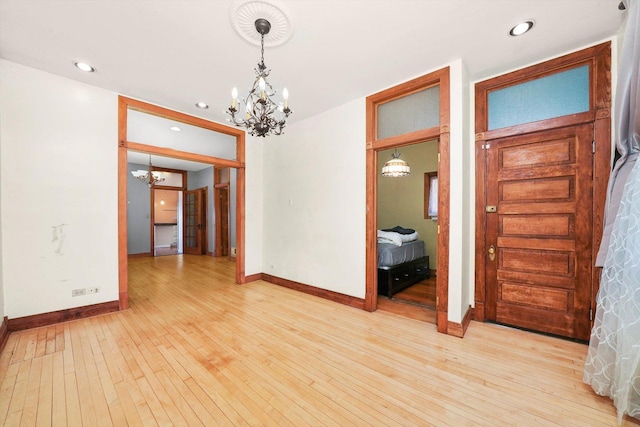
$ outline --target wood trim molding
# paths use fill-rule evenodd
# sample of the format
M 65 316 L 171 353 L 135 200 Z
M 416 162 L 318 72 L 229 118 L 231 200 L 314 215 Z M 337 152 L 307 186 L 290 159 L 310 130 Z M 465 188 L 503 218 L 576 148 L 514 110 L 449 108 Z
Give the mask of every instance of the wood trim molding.
M 148 252 L 146 253 L 129 254 L 126 256 L 130 259 L 133 258 L 141 258 L 150 257 L 152 256 L 151 252 Z
M 363 299 L 358 298 L 323 289 L 282 278 L 263 273 L 262 273 L 261 277 L 264 281 L 305 293 L 323 298 L 335 302 L 360 309 L 364 309 L 365 303 Z
M 2 320 L 2 324 L 0 326 L 0 353 L 3 350 L 7 342 L 9 335 L 8 323 L 8 319 L 6 315 Z
M 463 318 L 461 323 L 448 322 L 447 327 L 447 334 L 455 336 L 461 338 L 463 338 L 468 328 L 471 321 L 472 317 L 474 317 L 474 309 L 470 306 L 469 306 Z
M 108 302 L 45 313 L 12 319 L 8 319 L 8 328 L 9 332 L 13 332 L 28 329 L 55 324 L 67 321 L 79 319 L 113 312 L 121 310 L 119 301 Z
M 202 163 L 214 164 L 219 167 L 230 167 L 237 168 L 244 167 L 244 162 L 232 160 L 182 151 L 169 148 L 158 147 L 134 142 L 130 141 L 126 141 L 127 148 L 135 151 L 146 152 L 153 152 L 154 154 Z M 154 170 L 160 170 L 160 168 L 154 168 Z
M 264 279 L 263 278 L 263 273 L 258 273 L 246 276 L 245 277 L 245 283 L 248 283 L 260 280 Z

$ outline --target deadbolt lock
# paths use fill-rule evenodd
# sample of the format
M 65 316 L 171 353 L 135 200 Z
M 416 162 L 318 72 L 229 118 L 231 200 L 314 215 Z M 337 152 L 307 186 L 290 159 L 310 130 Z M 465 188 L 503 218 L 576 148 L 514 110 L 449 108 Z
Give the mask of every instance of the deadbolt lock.
M 488 250 L 490 260 L 492 261 L 495 260 L 495 256 L 496 250 L 494 246 L 495 245 L 491 245 Z

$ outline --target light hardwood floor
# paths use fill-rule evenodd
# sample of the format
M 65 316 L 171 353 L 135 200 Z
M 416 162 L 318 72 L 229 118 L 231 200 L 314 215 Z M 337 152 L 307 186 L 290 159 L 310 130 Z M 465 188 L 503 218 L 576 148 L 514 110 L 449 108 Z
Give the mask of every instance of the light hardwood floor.
M 370 313 L 261 281 L 235 286 L 233 263 L 208 257 L 180 256 L 130 259 L 130 310 L 11 334 L 0 358 L 0 423 L 4 425 L 257 425 L 292 426 L 315 425 L 330 426 L 486 425 L 491 426 L 516 425 L 616 426 L 614 407 L 608 398 L 597 397 L 581 380 L 586 347 L 582 344 L 473 321 L 464 339 L 438 334 L 433 324 L 382 311 Z M 639 425 L 638 421 L 627 419 L 625 425 Z
M 436 304 L 436 277 L 432 276 L 417 283 L 393 295 L 392 300 L 396 301 L 405 302 L 428 308 L 435 310 Z

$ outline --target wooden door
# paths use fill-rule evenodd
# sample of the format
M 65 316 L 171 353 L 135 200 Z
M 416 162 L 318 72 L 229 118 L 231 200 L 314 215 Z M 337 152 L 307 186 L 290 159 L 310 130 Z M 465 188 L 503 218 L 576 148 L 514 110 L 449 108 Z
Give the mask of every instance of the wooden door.
M 203 254 L 204 246 L 203 230 L 205 229 L 203 222 L 206 217 L 203 213 L 203 203 L 202 190 L 193 190 L 185 191 L 184 196 L 184 253 L 187 254 L 199 255 Z
M 229 256 L 229 188 L 227 186 L 219 188 L 219 216 L 218 221 L 219 227 L 218 229 L 219 233 L 218 246 L 216 249 L 216 256 Z
M 501 323 L 579 339 L 588 339 L 590 324 L 589 313 L 591 296 L 592 276 L 592 124 L 587 124 L 488 141 L 490 146 L 486 151 L 486 238 L 487 252 L 485 269 L 486 297 L 486 318 Z

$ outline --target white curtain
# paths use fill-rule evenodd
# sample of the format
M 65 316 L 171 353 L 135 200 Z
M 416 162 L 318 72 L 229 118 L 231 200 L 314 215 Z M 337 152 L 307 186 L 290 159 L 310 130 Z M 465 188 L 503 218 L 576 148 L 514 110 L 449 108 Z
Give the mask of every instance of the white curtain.
M 626 414 L 640 419 L 640 162 L 636 161 L 640 152 L 640 73 L 640 25 L 639 0 L 626 0 L 628 15 L 619 70 L 616 105 L 616 148 L 620 156 L 613 169 L 610 179 L 603 237 L 597 261 L 603 268 L 597 300 L 596 316 L 592 330 L 584 373 L 584 381 L 592 386 L 597 394 L 611 397 L 616 407 L 619 424 Z

